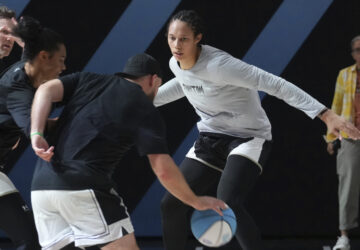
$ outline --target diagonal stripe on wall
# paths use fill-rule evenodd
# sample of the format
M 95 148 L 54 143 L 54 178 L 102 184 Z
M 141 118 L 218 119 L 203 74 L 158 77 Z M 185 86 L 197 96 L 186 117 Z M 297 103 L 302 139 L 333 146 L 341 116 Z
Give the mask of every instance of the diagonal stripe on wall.
M 21 14 L 25 8 L 26 6 L 30 1 L 31 0 L 4 0 L 0 2 L 0 5 L 4 5 L 13 10 L 14 10 L 17 15 L 17 16 L 21 16 Z
M 180 0 L 159 0 L 155 1 L 141 0 L 133 0 L 130 4 L 106 39 L 103 42 L 84 69 L 87 71 L 102 73 L 112 73 L 120 71 L 123 67 L 127 59 L 134 54 L 144 52 L 151 43 L 171 14 L 180 2 Z

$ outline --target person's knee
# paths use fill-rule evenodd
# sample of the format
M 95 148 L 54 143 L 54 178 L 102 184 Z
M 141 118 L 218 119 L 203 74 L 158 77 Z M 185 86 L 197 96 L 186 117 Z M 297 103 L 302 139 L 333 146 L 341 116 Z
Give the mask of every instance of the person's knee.
M 231 207 L 237 207 L 242 206 L 247 196 L 251 191 L 257 180 L 260 173 L 260 169 L 258 165 L 252 161 L 245 157 L 237 155 L 232 155 L 228 157 L 226 166 L 222 174 L 217 190 L 217 197 L 222 200 Z
M 223 191 L 225 190 L 219 189 L 218 192 L 217 197 L 225 202 L 228 206 L 234 210 L 239 208 L 242 207 L 245 199 L 245 197 L 238 196 L 237 194 L 232 194 L 234 193 Z
M 227 204 L 229 205 L 234 202 L 234 197 L 235 199 L 236 194 L 234 194 L 229 190 L 225 188 L 220 185 L 219 184 L 217 191 L 217 198 L 218 198 L 222 200 Z

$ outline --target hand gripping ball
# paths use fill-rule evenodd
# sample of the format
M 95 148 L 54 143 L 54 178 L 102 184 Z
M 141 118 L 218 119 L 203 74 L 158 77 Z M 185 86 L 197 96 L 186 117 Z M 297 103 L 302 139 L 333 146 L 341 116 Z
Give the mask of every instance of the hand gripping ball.
M 196 239 L 204 245 L 210 247 L 219 247 L 226 244 L 231 240 L 235 233 L 237 225 L 236 218 L 234 213 L 230 207 L 226 208 L 228 209 L 223 210 L 223 217 L 213 210 L 202 210 L 204 211 L 195 210 L 192 215 L 191 220 L 191 228 L 192 232 Z

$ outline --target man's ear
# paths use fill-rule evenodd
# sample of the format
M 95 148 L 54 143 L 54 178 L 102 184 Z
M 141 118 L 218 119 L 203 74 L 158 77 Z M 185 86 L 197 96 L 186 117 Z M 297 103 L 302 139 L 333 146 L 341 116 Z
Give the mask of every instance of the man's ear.
M 49 54 L 47 51 L 42 50 L 41 52 L 40 50 L 38 57 L 42 60 L 44 61 L 48 59 L 50 55 Z
M 153 75 L 151 75 L 150 84 L 149 86 L 152 87 L 155 85 L 155 82 L 157 78 L 157 75 L 155 74 Z

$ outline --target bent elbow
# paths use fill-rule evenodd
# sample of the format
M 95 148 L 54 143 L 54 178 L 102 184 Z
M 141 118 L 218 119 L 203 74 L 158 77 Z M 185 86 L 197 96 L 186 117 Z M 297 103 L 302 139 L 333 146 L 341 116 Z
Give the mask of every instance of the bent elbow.
M 157 169 L 155 170 L 154 168 L 154 171 L 157 177 L 162 181 L 166 181 L 166 182 L 171 180 L 172 179 L 172 175 L 171 175 L 169 170 L 166 168 L 159 168 L 161 169 Z

